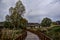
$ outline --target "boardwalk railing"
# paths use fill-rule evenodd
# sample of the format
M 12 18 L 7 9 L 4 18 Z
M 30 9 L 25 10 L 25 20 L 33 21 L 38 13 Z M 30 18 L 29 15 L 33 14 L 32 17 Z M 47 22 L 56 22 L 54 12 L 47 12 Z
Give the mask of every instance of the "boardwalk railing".
M 26 36 L 27 36 L 27 32 L 26 31 L 22 33 L 23 34 L 19 36 L 14 40 L 25 40 Z
M 47 36 L 43 33 L 39 31 L 35 31 L 27 29 L 29 31 L 37 35 L 38 35 L 38 37 L 42 40 L 53 40 L 53 39 Z

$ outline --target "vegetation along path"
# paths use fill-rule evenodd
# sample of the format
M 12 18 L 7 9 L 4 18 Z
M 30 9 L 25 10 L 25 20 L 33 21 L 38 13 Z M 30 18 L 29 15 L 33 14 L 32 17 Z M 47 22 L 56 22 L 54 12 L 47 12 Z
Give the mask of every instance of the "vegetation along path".
M 38 36 L 28 31 L 27 32 L 27 36 L 25 40 L 40 40 Z

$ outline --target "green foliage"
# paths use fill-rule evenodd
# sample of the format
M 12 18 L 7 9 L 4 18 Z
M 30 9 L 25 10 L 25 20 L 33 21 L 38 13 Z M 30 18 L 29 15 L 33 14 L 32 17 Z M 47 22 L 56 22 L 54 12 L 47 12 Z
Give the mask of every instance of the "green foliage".
M 4 23 L 4 27 L 7 28 L 8 28 L 12 29 L 13 27 L 13 25 L 9 22 L 5 21 Z
M 5 21 L 4 23 L 4 27 L 7 28 L 10 26 L 10 23 Z
M 22 15 L 25 11 L 25 8 L 21 1 L 19 0 L 16 4 L 16 5 L 13 9 L 12 11 L 14 12 L 10 15 L 11 22 L 14 26 L 15 28 L 19 28 L 20 26 L 23 27 L 21 26 L 25 27 L 22 25 L 26 25 L 26 21 L 28 21 L 22 17 Z
M 26 27 L 28 22 L 25 18 L 23 18 L 20 20 L 20 24 L 21 28 Z
M 48 30 L 48 33 L 45 33 L 52 38 L 54 39 L 52 40 L 60 40 L 60 26 L 55 26 Z
M 25 8 L 21 1 L 19 0 L 16 4 L 15 8 L 17 13 L 19 13 L 21 15 L 25 12 Z
M 44 18 L 41 23 L 41 26 L 46 27 L 52 26 L 51 25 L 52 22 L 51 19 L 48 18 Z
M 12 25 L 14 28 L 24 27 L 26 24 L 27 23 L 27 20 L 23 18 L 22 16 L 25 11 L 25 8 L 24 6 L 20 0 L 16 3 L 16 6 L 13 8 L 12 6 L 11 9 L 9 9 L 10 10 L 10 15 L 9 15 L 9 18 L 7 17 L 7 20 L 10 20 L 8 22 L 5 22 L 6 24 L 5 26 Z M 9 23 L 8 23 L 9 22 Z
M 53 27 L 49 30 L 55 32 L 60 32 L 60 26 L 58 25 Z

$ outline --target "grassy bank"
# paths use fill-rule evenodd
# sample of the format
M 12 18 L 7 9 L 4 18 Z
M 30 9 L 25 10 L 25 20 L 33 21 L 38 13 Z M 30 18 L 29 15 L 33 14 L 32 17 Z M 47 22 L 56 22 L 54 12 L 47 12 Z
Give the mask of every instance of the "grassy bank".
M 60 40 L 60 26 L 58 25 L 54 26 L 53 27 L 49 29 L 45 32 L 43 32 L 54 40 Z

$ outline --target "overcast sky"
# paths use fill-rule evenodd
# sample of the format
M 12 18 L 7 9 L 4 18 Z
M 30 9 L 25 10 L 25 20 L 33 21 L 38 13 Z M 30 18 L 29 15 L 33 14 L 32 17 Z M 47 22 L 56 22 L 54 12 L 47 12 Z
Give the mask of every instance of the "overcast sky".
M 51 18 L 53 21 L 60 20 L 60 0 L 22 0 L 23 3 L 25 7 L 26 11 L 25 15 L 23 16 L 30 22 L 41 22 L 42 19 L 46 17 Z M 0 21 L 4 21 L 4 19 L 7 13 L 8 15 L 9 13 L 9 9 L 11 6 L 15 6 L 15 3 L 19 0 L 0 0 Z

